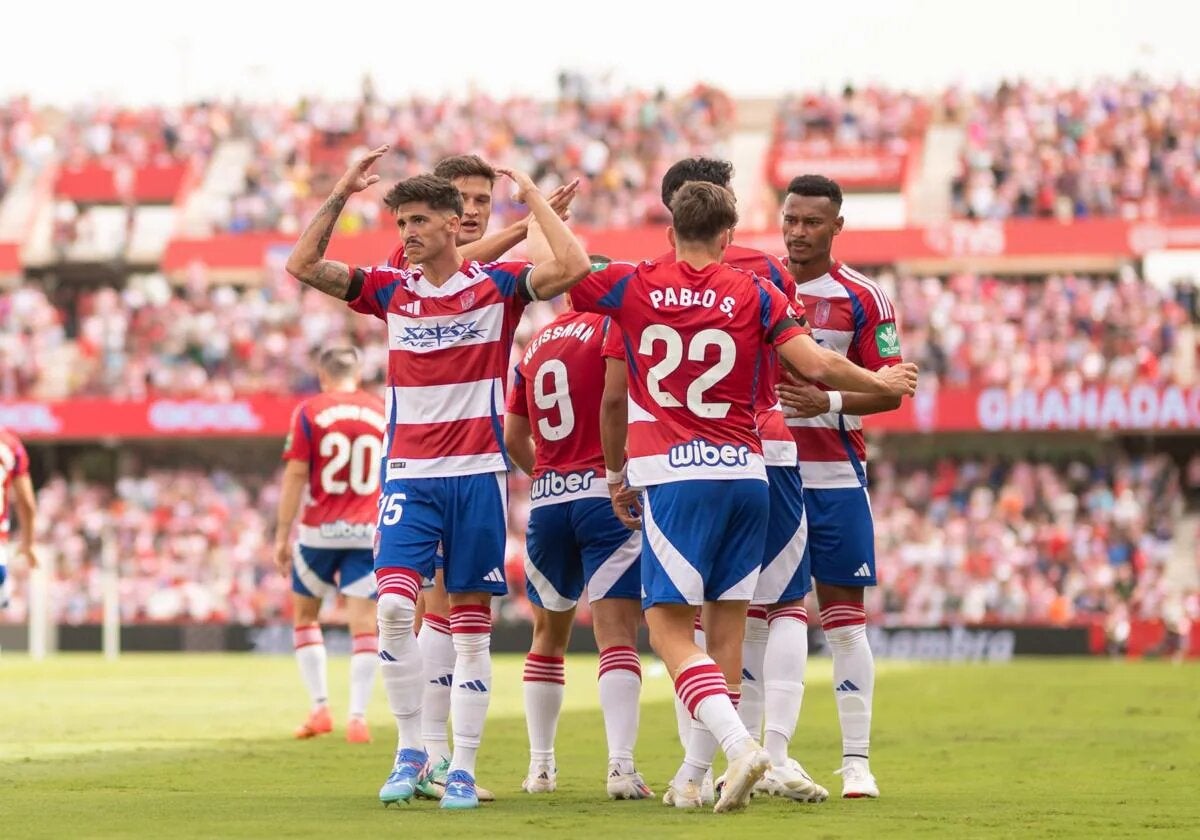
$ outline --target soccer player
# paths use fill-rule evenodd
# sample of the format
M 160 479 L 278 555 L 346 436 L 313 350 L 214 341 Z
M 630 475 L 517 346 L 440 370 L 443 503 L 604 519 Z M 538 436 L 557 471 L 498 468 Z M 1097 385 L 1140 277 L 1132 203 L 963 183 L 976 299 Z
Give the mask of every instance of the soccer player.
M 311 702 L 309 717 L 295 732 L 296 738 L 310 738 L 333 731 L 327 689 L 326 651 L 318 616 L 324 596 L 339 590 L 345 597 L 352 642 L 349 713 L 345 739 L 352 743 L 368 743 L 370 738 L 365 716 L 378 662 L 372 546 L 378 507 L 380 463 L 385 422 L 381 397 L 362 391 L 358 352 L 350 346 L 324 349 L 317 364 L 321 393 L 304 401 L 295 410 L 283 455 L 285 466 L 276 523 L 274 559 L 279 572 L 292 579 L 295 656 Z M 293 549 L 291 534 L 294 520 L 303 503 L 299 537 Z
M 845 389 L 816 376 L 818 384 L 784 385 L 779 389 L 785 404 L 797 414 L 787 421 L 797 441 L 809 523 L 809 545 L 822 625 L 833 655 L 833 684 L 843 739 L 843 798 L 876 797 L 880 794 L 868 762 L 875 668 L 866 633 L 864 588 L 876 584 L 873 523 L 867 490 L 866 460 L 861 416 L 897 409 L 901 397 Z M 842 193 L 836 182 L 818 175 L 802 175 L 791 180 L 782 210 L 782 233 L 788 256 L 788 267 L 807 311 L 814 337 L 824 346 L 868 370 L 877 371 L 903 363 L 892 301 L 877 283 L 831 258 L 833 239 L 843 229 Z
M 477 807 L 475 764 L 491 690 L 491 597 L 506 592 L 503 564 L 506 539 L 507 462 L 502 437 L 503 389 L 514 330 L 527 302 L 560 295 L 586 275 L 590 265 L 585 251 L 526 174 L 497 169 L 517 184 L 517 199 L 528 204 L 549 242 L 553 257 L 536 265 L 517 262 L 481 264 L 465 262 L 455 245 L 463 211 L 460 192 L 447 180 L 428 174 L 398 182 L 384 200 L 394 214 L 412 269 L 354 267 L 324 258 L 324 252 L 347 197 L 379 181 L 369 167 L 388 150 L 384 145 L 362 158 L 343 176 L 290 255 L 287 269 L 302 282 L 345 300 L 355 311 L 376 316 L 387 324 L 390 354 L 386 408 L 388 427 L 375 559 L 383 682 L 399 729 L 396 762 L 379 795 L 384 804 L 411 799 L 429 761 L 421 739 L 420 711 L 424 678 L 419 650 L 413 631 L 422 579 L 433 577 L 436 551 L 441 543 L 456 660 L 452 679 L 453 755 L 441 806 L 449 809 Z
M 604 476 L 605 458 L 597 418 L 624 406 L 624 365 L 610 365 L 603 356 L 604 345 L 619 332 L 608 317 L 567 310 L 533 336 L 515 372 L 504 433 L 512 461 L 533 479 L 527 536 L 526 587 L 534 612 L 533 642 L 524 669 L 524 697 L 531 756 L 529 772 L 521 787 L 529 793 L 548 793 L 556 790 L 555 738 L 565 687 L 564 658 L 579 597 L 586 591 L 599 653 L 599 689 L 609 749 L 606 791 L 612 799 L 642 799 L 653 795 L 636 769 L 633 754 L 638 729 L 641 668 L 636 643 L 641 614 L 639 563 L 641 533 L 627 529 L 613 513 Z
M 593 273 L 571 293 L 576 309 L 610 314 L 624 333 L 629 379 L 628 440 L 628 485 L 644 489 L 642 575 L 643 603 L 654 649 L 667 666 L 689 711 L 709 728 L 730 761 L 726 784 L 714 808 L 718 813 L 745 806 L 754 785 L 770 766 L 770 759 L 741 721 L 732 702 L 741 682 L 741 646 L 748 603 L 755 590 L 764 549 L 768 498 L 761 440 L 755 424 L 756 376 L 762 372 L 763 346 L 776 347 L 784 359 L 803 375 L 828 379 L 876 393 L 911 393 L 917 376 L 912 364 L 873 375 L 814 345 L 781 292 L 756 277 L 721 264 L 738 217 L 731 192 L 712 184 L 688 183 L 678 191 L 672 203 L 673 222 L 668 234 L 677 258 L 671 263 L 613 264 Z M 699 783 L 707 769 L 683 766 L 663 800 L 678 807 L 700 807 Z M 693 635 L 695 609 L 703 605 L 708 653 L 696 646 Z
M 828 795 L 786 751 L 797 723 L 807 660 L 807 616 L 802 601 L 811 588 L 802 482 L 798 471 L 796 445 L 784 418 L 775 389 L 779 376 L 776 354 L 767 349 L 759 382 L 756 422 L 763 447 L 770 496 L 766 547 L 759 583 L 748 612 L 743 648 L 742 689 L 738 710 L 749 731 L 758 739 L 765 726 L 764 745 L 772 757 L 772 767 L 758 786 L 758 790 L 802 801 L 823 801 Z M 668 210 L 677 191 L 688 182 L 705 182 L 728 188 L 734 171 L 731 162 L 694 156 L 677 162 L 669 168 L 662 179 L 662 199 Z M 794 282 L 777 257 L 732 243 L 724 252 L 724 263 L 753 273 L 778 288 L 802 315 L 803 309 L 796 299 Z M 694 763 L 710 765 L 717 746 L 711 735 L 676 701 L 681 740 Z M 704 800 L 711 800 L 711 774 L 707 774 L 700 787 Z M 696 627 L 697 645 L 704 648 L 703 628 Z M 658 259 L 658 263 L 674 260 L 673 252 Z
M 8 605 L 7 570 L 10 530 L 9 500 L 13 497 L 19 528 L 18 556 L 22 556 L 30 569 L 37 568 L 38 560 L 33 546 L 36 514 L 36 498 L 29 471 L 29 458 L 20 438 L 0 426 L 0 608 Z
M 440 561 L 431 585 L 425 588 L 419 603 L 420 629 L 417 636 L 424 666 L 424 683 L 421 717 L 423 745 L 430 758 L 430 770 L 418 788 L 418 795 L 439 799 L 444 791 L 451 755 L 447 732 L 450 710 L 455 654 L 449 619 L 449 602 Z M 466 261 L 489 262 L 497 259 L 527 236 L 530 222 L 528 217 L 513 223 L 498 233 L 485 236 L 492 212 L 492 193 L 499 173 L 478 155 L 456 155 L 439 160 L 433 175 L 449 180 L 459 191 L 463 204 L 462 223 L 455 239 Z M 554 190 L 546 199 L 565 221 L 580 182 L 576 180 Z M 401 241 L 389 258 L 388 265 L 407 269 L 408 261 Z M 480 801 L 488 801 L 494 798 L 489 790 L 476 786 Z

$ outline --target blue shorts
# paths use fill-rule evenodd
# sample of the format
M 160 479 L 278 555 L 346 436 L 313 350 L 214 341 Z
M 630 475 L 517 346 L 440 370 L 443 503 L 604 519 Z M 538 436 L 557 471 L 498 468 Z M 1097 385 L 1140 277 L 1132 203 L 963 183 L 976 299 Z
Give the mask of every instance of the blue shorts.
M 868 494 L 865 487 L 816 489 L 806 488 L 804 494 L 808 523 L 812 576 L 819 583 L 853 587 L 875 586 L 876 582 L 874 527 Z
M 442 561 L 447 593 L 507 594 L 504 563 L 507 534 L 507 473 L 500 472 L 450 477 L 392 479 L 383 483 L 380 499 L 380 514 L 374 562 L 375 569 L 404 568 L 413 570 L 426 579 L 432 579 L 438 566 L 439 542 L 442 547 Z
M 0 561 L 0 608 L 7 607 L 9 600 L 7 586 L 7 572 L 6 565 Z M 4 546 L 0 546 L 0 551 L 4 550 Z
M 682 480 L 645 488 L 643 502 L 642 598 L 644 608 L 665 603 L 700 605 L 707 601 L 752 599 L 764 551 L 769 502 L 768 483 L 755 479 L 715 480 Z
M 297 545 L 293 558 L 292 592 L 302 596 L 323 599 L 331 592 L 338 591 L 350 597 L 370 598 L 375 595 L 375 582 L 372 552 L 369 548 L 344 549 L 334 548 L 319 548 Z
M 640 570 L 641 534 L 626 527 L 615 517 L 609 498 L 585 498 L 536 507 L 531 512 L 526 536 L 527 558 L 525 566 L 527 592 L 533 604 L 555 612 L 564 612 L 574 608 L 585 589 L 590 602 L 610 598 L 639 599 L 641 589 Z
M 808 542 L 808 525 L 805 509 L 803 486 L 798 468 L 775 466 L 766 467 L 769 484 L 769 507 L 764 554 L 761 569 L 752 604 L 768 606 L 803 599 L 812 588 Z

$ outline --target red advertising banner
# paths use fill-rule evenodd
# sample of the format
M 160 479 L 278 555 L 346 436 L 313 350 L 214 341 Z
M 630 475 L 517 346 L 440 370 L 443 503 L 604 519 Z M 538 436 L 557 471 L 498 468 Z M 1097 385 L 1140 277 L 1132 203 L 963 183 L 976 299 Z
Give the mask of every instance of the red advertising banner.
M 147 165 L 123 172 L 101 163 L 90 163 L 75 167 L 65 167 L 59 172 L 54 185 L 55 194 L 83 203 L 120 204 L 127 198 L 143 202 L 170 203 L 178 193 L 187 175 L 188 165 L 184 163 L 171 163 L 164 165 Z
M 785 143 L 773 149 L 768 164 L 768 171 L 771 182 L 778 189 L 784 189 L 795 174 L 814 172 L 820 173 L 836 181 L 848 191 L 870 189 L 899 191 L 904 180 L 908 157 L 907 153 L 893 153 L 885 151 L 866 151 L 852 152 L 833 150 L 828 143 L 813 146 L 800 143 Z
M 994 388 L 938 389 L 927 384 L 895 411 L 866 419 L 867 432 L 941 432 L 1120 431 L 1139 432 L 1200 431 L 1200 387 L 1141 385 L 1126 389 L 1103 385 L 1071 392 L 1054 386 L 1040 391 Z M 240 436 L 285 436 L 293 408 L 301 397 L 259 394 L 225 401 L 200 398 L 161 398 L 144 401 L 114 401 L 90 398 L 57 402 L 19 401 L 0 402 L 0 425 L 29 440 L 63 439 Z
M 0 242 L 0 276 L 9 275 L 16 275 L 21 272 L 20 251 L 20 247 L 17 243 L 9 242 Z
M 927 227 L 884 230 L 846 230 L 836 239 L 834 253 L 840 259 L 856 265 L 883 265 L 901 261 L 1090 256 L 1113 258 L 1133 258 L 1152 250 L 1200 248 L 1200 216 L 1161 222 L 1131 222 L 1119 219 L 1093 219 L 1063 223 L 1048 220 L 982 221 L 957 220 Z M 168 245 L 161 264 L 166 272 L 180 272 L 196 261 L 216 270 L 262 270 L 269 250 L 287 254 L 295 240 L 275 233 L 259 234 L 224 234 L 202 239 L 176 239 Z M 665 226 L 647 226 L 628 229 L 577 229 L 589 251 L 624 260 L 638 260 L 654 257 L 668 249 Z M 351 236 L 335 237 L 329 249 L 329 257 L 355 264 L 376 264 L 386 259 L 396 245 L 396 233 L 391 227 Z M 780 233 L 775 230 L 737 231 L 737 243 L 775 253 L 783 252 Z

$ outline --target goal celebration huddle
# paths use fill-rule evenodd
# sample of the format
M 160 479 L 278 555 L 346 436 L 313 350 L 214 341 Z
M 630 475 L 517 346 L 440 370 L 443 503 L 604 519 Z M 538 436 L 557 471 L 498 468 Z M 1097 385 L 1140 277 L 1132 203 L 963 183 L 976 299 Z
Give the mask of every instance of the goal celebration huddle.
M 879 796 L 868 762 L 875 667 L 867 641 L 863 589 L 875 583 L 874 544 L 861 417 L 893 409 L 917 388 L 917 367 L 903 361 L 892 303 L 879 284 L 831 258 L 843 199 L 837 183 L 815 174 L 793 178 L 781 211 L 781 259 L 734 244 L 738 218 L 729 162 L 705 158 L 679 160 L 663 177 L 662 198 L 671 215 L 661 253 L 630 264 L 587 252 L 568 226 L 574 181 L 544 196 L 528 176 L 469 155 L 446 158 L 430 173 L 395 183 L 383 199 L 397 224 L 400 246 L 379 266 L 352 266 L 324 257 L 346 200 L 380 180 L 370 171 L 387 146 L 369 152 L 343 176 L 293 248 L 286 266 L 293 277 L 383 322 L 390 359 L 383 397 L 361 391 L 355 348 L 331 346 L 317 360 L 322 393 L 298 406 L 288 442 L 275 545 L 276 564 L 293 579 L 296 657 L 313 706 L 298 738 L 332 731 L 319 612 L 322 596 L 336 588 L 346 595 L 353 647 L 347 740 L 368 742 L 365 705 L 378 670 L 399 733 L 395 761 L 378 794 L 384 805 L 428 797 L 447 809 L 475 808 L 492 797 L 487 766 L 475 766 L 492 692 L 491 599 L 506 592 L 507 471 L 518 468 L 532 478 L 525 572 L 535 623 L 523 683 L 531 762 L 521 788 L 532 796 L 553 795 L 556 785 L 555 737 L 565 686 L 564 658 L 578 601 L 587 598 L 599 653 L 598 690 L 609 750 L 605 794 L 615 800 L 661 797 L 667 806 L 731 811 L 746 807 L 755 791 L 816 803 L 828 795 L 789 752 L 803 698 L 808 643 L 805 598 L 815 588 L 820 620 L 833 654 L 834 688 L 843 739 L 842 796 Z M 680 739 L 680 767 L 672 779 L 643 779 L 635 764 L 642 674 L 636 632 L 644 619 L 653 649 L 674 679 Z M 528 304 L 565 296 L 566 309 L 531 338 L 514 371 L 509 368 L 514 334 Z M 510 180 L 530 216 L 488 235 L 493 187 Z M 528 262 L 501 259 L 523 240 Z M 713 762 L 723 752 L 725 769 L 714 779 Z

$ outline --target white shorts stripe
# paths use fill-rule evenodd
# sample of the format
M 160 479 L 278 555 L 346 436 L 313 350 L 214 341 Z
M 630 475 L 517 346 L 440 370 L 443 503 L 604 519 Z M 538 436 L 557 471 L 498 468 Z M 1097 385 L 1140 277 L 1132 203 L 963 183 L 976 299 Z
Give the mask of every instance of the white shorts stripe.
M 362 598 L 366 599 L 374 596 L 376 592 L 376 580 L 373 571 L 369 571 L 357 580 L 349 583 L 341 582 L 340 591 L 345 595 L 349 597 Z
M 772 605 L 777 603 L 795 576 L 803 561 L 808 532 L 807 517 L 804 513 L 795 533 L 776 557 L 771 559 L 763 568 L 759 576 L 752 601 L 756 605 Z
M 524 561 L 524 569 L 527 579 L 537 593 L 545 609 L 554 612 L 566 612 L 576 606 L 576 601 L 561 595 L 549 580 L 537 568 L 527 555 Z
M 623 544 L 616 549 L 593 574 L 588 583 L 587 592 L 589 603 L 603 599 L 621 577 L 640 557 L 642 545 L 642 534 L 634 530 Z
M 294 547 L 293 562 L 296 575 L 302 584 L 315 598 L 323 599 L 335 589 L 333 585 L 325 582 L 318 575 L 306 562 L 301 553 L 299 545 Z
M 716 601 L 750 601 L 754 595 L 760 573 L 760 567 L 755 567 L 740 581 L 718 595 Z
M 659 564 L 678 591 L 689 604 L 700 606 L 704 601 L 704 581 L 699 571 L 688 562 L 657 525 L 655 521 L 648 496 L 644 499 L 643 520 L 644 534 Z

